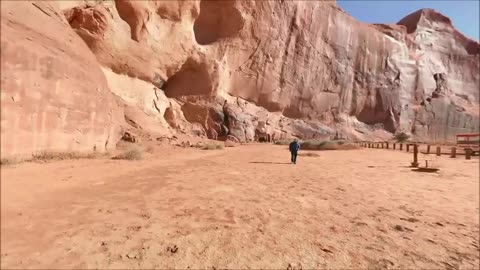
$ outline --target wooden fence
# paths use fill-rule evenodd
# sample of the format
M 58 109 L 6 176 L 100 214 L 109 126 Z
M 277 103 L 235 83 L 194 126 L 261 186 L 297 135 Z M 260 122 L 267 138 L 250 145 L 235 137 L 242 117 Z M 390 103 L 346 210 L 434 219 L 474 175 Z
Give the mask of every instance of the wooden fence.
M 472 156 L 479 156 L 479 148 L 474 146 L 473 147 L 461 146 L 441 146 L 428 144 L 414 143 L 383 142 L 358 142 L 357 145 L 365 148 L 384 149 L 395 150 L 400 151 L 411 152 L 415 154 L 414 156 L 419 153 L 424 154 L 433 154 L 439 156 L 450 156 L 451 158 L 455 158 L 458 156 L 465 156 L 466 159 L 471 159 Z

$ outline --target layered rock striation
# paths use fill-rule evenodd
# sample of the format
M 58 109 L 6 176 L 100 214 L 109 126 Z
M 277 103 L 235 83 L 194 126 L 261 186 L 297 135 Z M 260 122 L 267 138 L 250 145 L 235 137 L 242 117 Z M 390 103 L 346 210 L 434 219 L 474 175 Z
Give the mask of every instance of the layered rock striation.
M 86 57 L 68 59 L 62 56 L 63 62 L 76 64 L 70 67 L 80 69 L 88 62 L 89 67 L 79 81 L 57 84 L 57 93 L 48 86 L 42 86 L 34 92 L 48 91 L 51 100 L 60 99 L 79 88 L 86 87 L 77 98 L 85 101 L 96 98 L 94 92 L 106 99 L 117 95 L 123 111 L 116 105 L 102 106 L 101 110 L 122 113 L 127 122 L 111 126 L 154 134 L 184 133 L 197 136 L 238 141 L 271 140 L 290 137 L 326 139 L 338 133 L 350 139 L 389 139 L 394 132 L 405 131 L 420 141 L 451 141 L 458 132 L 479 132 L 479 95 L 480 44 L 464 36 L 455 29 L 450 19 L 431 9 L 419 10 L 393 25 L 360 23 L 336 6 L 334 1 L 118 1 L 58 1 L 59 7 L 52 7 L 48 17 L 34 6 L 39 2 L 25 2 L 15 7 L 2 3 L 2 111 L 8 111 L 2 121 L 2 140 L 4 128 L 17 130 L 11 98 L 15 82 L 34 84 L 41 71 L 19 72 L 14 68 L 16 59 L 3 53 L 4 38 L 8 47 L 17 34 L 27 38 L 36 34 L 29 29 L 9 26 L 9 22 L 22 20 L 8 10 L 32 10 L 29 22 L 47 22 L 57 31 L 45 30 L 35 46 L 61 51 L 66 54 L 71 51 Z M 15 70 L 19 80 L 7 79 L 3 71 L 5 64 L 11 73 Z M 95 114 L 92 121 L 114 123 Z M 91 137 L 103 142 L 107 136 L 95 133 Z M 51 43 L 55 40 L 72 40 L 72 44 L 59 42 Z M 49 146 L 41 144 L 25 151 Z M 28 136 L 39 138 L 37 133 L 30 132 Z M 13 149 L 12 143 L 6 143 L 7 149 Z M 63 131 L 61 124 L 56 129 Z

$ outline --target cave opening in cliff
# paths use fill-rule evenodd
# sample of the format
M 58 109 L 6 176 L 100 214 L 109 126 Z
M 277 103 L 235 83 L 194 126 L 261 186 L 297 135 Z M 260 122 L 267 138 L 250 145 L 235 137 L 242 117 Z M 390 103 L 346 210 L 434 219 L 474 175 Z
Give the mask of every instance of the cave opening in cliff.
M 184 96 L 209 96 L 212 91 L 212 84 L 208 68 L 205 63 L 199 63 L 193 59 L 189 58 L 182 66 L 180 70 L 167 80 L 165 87 L 165 95 L 170 98 L 176 98 Z
M 396 117 L 393 110 L 391 115 L 390 111 L 392 106 L 388 96 L 379 89 L 375 91 L 375 99 L 369 99 L 360 112 L 357 116 L 358 120 L 368 125 L 381 125 L 386 130 L 393 133 L 397 129 L 395 124 L 398 120 L 398 114 Z
M 203 45 L 209 45 L 223 38 L 231 37 L 237 34 L 244 26 L 244 21 L 239 11 L 235 7 L 235 1 L 212 1 L 202 0 L 200 3 L 200 12 L 199 16 L 195 21 L 193 29 L 194 29 L 195 38 L 198 44 Z

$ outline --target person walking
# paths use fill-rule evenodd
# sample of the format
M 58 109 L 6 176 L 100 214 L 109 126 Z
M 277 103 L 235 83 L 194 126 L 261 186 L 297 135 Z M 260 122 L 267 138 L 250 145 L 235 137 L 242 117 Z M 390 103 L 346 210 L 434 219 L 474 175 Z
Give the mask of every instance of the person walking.
M 291 162 L 294 164 L 296 164 L 296 160 L 297 158 L 298 152 L 300 149 L 300 142 L 299 144 L 298 139 L 295 138 L 293 142 L 290 143 L 289 148 L 289 149 L 291 153 Z

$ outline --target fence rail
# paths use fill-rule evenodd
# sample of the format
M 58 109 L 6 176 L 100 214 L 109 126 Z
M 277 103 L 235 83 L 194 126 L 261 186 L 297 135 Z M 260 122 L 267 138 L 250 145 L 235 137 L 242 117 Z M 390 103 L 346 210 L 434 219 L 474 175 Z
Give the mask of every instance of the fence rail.
M 476 145 L 470 145 L 442 146 L 430 144 L 414 143 L 385 142 L 372 142 L 365 141 L 356 143 L 358 146 L 366 148 L 381 149 L 386 149 L 402 151 L 414 153 L 414 160 L 417 153 L 425 154 L 433 154 L 439 156 L 450 156 L 451 158 L 455 158 L 458 156 L 465 156 L 466 159 L 471 159 L 472 156 L 480 156 L 480 147 Z

